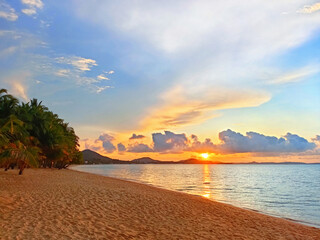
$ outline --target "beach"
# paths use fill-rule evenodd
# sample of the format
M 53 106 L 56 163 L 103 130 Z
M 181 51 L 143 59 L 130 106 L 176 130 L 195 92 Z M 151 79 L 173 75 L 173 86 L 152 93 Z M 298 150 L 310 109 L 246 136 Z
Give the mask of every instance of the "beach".
M 61 170 L 51 169 L 26 169 L 22 176 L 17 175 L 17 170 L 10 170 L 6 172 L 1 169 L 0 174 L 0 239 L 320 239 L 320 229 L 307 226 L 280 218 L 273 217 L 206 199 L 202 197 L 171 191 L 137 183 L 65 169 Z

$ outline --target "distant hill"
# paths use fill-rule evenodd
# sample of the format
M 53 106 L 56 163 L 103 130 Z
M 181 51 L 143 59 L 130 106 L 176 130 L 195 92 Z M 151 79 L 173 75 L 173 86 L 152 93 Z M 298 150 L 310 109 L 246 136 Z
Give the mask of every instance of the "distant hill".
M 179 161 L 165 161 L 155 160 L 149 157 L 144 157 L 128 161 L 113 159 L 106 156 L 103 156 L 91 150 L 87 149 L 82 151 L 83 154 L 84 164 L 235 164 L 235 163 L 231 163 L 215 161 L 211 161 L 201 160 L 193 158 L 188 159 Z M 298 162 L 280 162 L 278 163 L 274 162 L 249 162 L 245 163 L 236 163 L 237 164 L 278 164 L 282 165 L 289 164 L 306 164 L 308 163 Z M 320 163 L 313 163 L 316 164 L 320 164 Z
M 116 164 L 131 163 L 128 161 L 123 161 L 115 159 L 110 158 L 105 156 L 103 156 L 91 150 L 87 149 L 82 151 L 83 155 L 83 159 L 85 164 Z
M 242 163 L 245 164 L 266 164 L 264 165 L 273 164 L 287 165 L 294 164 L 306 164 L 308 163 L 300 162 L 249 162 L 247 163 Z
M 143 157 L 141 158 L 135 159 L 131 161 L 131 163 L 138 164 L 157 164 L 161 163 L 161 161 L 152 159 L 153 158 L 147 157 Z
M 115 159 L 110 158 L 106 156 L 103 156 L 98 153 L 88 149 L 82 151 L 83 155 L 84 164 L 162 164 L 175 163 L 177 162 L 169 161 L 163 161 L 155 160 L 149 157 L 144 157 L 132 160 L 133 161 L 127 161 Z

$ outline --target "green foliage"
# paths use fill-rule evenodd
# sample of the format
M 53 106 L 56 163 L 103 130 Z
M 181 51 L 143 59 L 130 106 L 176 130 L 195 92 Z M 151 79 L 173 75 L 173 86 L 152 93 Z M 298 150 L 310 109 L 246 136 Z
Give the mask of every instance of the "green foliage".
M 27 103 L 20 103 L 14 96 L 7 94 L 6 89 L 0 89 L 0 166 L 7 168 L 11 165 L 17 165 L 20 169 L 21 174 L 25 167 L 50 167 L 63 168 L 72 163 L 82 163 L 83 161 L 81 152 L 78 149 L 79 146 L 78 141 L 79 140 L 74 131 L 64 120 L 59 118 L 57 114 L 52 113 L 49 109 L 36 99 L 32 99 Z

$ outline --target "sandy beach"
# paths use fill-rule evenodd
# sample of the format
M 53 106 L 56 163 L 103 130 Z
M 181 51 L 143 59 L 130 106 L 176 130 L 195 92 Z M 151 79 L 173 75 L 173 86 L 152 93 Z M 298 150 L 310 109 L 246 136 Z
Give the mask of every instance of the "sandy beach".
M 70 170 L 38 169 L 26 169 L 23 176 L 17 176 L 17 170 L 5 172 L 1 168 L 0 175 L 0 239 L 7 239 L 305 239 L 320 239 L 320 229 L 242 209 L 229 205 L 208 200 L 204 198 L 157 188 L 141 184 Z

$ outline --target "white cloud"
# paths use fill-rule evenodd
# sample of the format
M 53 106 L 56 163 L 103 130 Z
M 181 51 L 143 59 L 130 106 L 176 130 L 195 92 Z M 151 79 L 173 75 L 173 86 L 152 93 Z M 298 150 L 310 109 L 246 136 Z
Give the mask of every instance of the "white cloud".
M 289 72 L 281 75 L 277 77 L 270 81 L 269 82 L 269 83 L 274 84 L 280 84 L 296 82 L 300 81 L 304 79 L 309 76 L 311 76 L 315 74 L 320 71 L 320 70 L 319 66 L 309 66 Z
M 302 8 L 303 9 L 298 10 L 299 14 L 300 13 L 310 14 L 316 12 L 320 10 L 320 3 L 318 3 L 320 2 L 316 3 L 312 5 L 307 5 Z
M 8 84 L 9 88 L 8 87 L 9 92 L 21 99 L 22 99 L 25 101 L 29 101 L 29 99 L 27 95 L 27 91 L 28 85 L 26 84 L 27 82 L 27 80 L 30 76 L 30 74 L 26 72 L 22 72 L 10 76 L 4 79 L 4 82 Z
M 40 0 L 22 0 L 21 2 L 26 5 L 30 6 L 31 7 L 42 8 L 43 6 L 43 2 Z
M 29 97 L 28 99 L 26 92 L 26 88 L 22 83 L 18 82 L 12 82 L 12 90 L 11 90 L 13 94 L 18 96 L 22 98 L 23 100 L 28 101 L 29 101 Z
M 9 21 L 16 21 L 18 19 L 18 15 L 16 14 L 15 9 L 14 9 L 8 4 L 4 1 L 0 1 L 0 18 L 3 18 Z
M 95 89 L 96 93 L 100 93 L 105 90 L 109 88 L 111 88 L 111 86 L 103 86 L 101 87 L 97 86 L 95 87 L 96 91 Z
M 29 16 L 33 15 L 37 13 L 37 9 L 42 9 L 43 7 L 43 2 L 40 0 L 21 0 L 22 3 L 28 6 L 28 8 L 20 10 L 23 12 L 23 13 Z
M 102 74 L 101 74 L 97 76 L 97 79 L 100 80 L 111 80 Z
M 69 57 L 59 57 L 55 59 L 56 62 L 60 64 L 64 64 L 73 66 L 73 68 L 71 69 L 60 69 L 55 72 L 55 75 L 62 77 L 68 78 L 72 79 L 76 81 L 78 85 L 87 86 L 89 90 L 95 93 L 100 93 L 105 90 L 112 87 L 108 85 L 109 86 L 100 86 L 96 85 L 103 80 L 110 80 L 103 74 L 101 74 L 96 77 L 97 78 L 84 76 L 84 72 L 89 71 L 95 66 L 99 66 L 98 65 L 95 60 L 91 59 L 88 59 L 76 56 L 73 56 Z
M 48 22 L 43 20 L 40 20 L 40 24 L 42 25 L 39 25 L 43 28 L 47 28 L 51 26 L 52 25 Z
M 279 62 L 280 57 L 289 51 L 302 45 L 312 38 L 320 29 L 320 14 L 298 14 L 297 11 L 306 3 L 302 0 L 267 1 L 263 0 L 251 1 L 213 1 L 209 0 L 197 1 L 135 1 L 125 0 L 121 2 L 97 0 L 94 5 L 84 0 L 79 0 L 75 6 L 76 13 L 81 18 L 103 27 L 108 31 L 114 32 L 128 41 L 144 49 L 158 60 L 165 66 L 170 62 L 172 74 L 160 80 L 168 88 L 162 91 L 162 97 L 177 86 L 181 86 L 183 92 L 175 98 L 159 98 L 158 103 L 150 107 L 146 117 L 142 121 L 142 126 L 152 126 L 152 129 L 163 129 L 189 123 L 198 123 L 217 115 L 211 113 L 218 104 L 218 109 L 258 106 L 270 99 L 271 94 L 260 90 L 263 86 L 259 80 L 264 79 L 266 64 L 272 69 L 277 69 L 275 58 Z M 301 80 L 303 75 L 298 73 L 293 76 L 285 76 L 277 81 L 287 82 Z M 284 66 L 282 72 L 290 72 Z M 221 95 L 220 89 L 224 89 Z M 269 86 L 268 90 L 273 91 Z
M 36 10 L 34 9 L 22 9 L 21 12 L 25 14 L 30 16 L 36 14 Z
M 6 48 L 0 51 L 0 57 L 5 57 L 14 53 L 19 48 L 15 46 L 11 46 L 11 47 Z
M 126 1 L 120 3 L 116 1 L 97 1 L 98 4 L 94 5 L 83 0 L 77 2 L 76 8 L 79 15 L 104 26 L 143 42 L 147 42 L 167 53 L 182 53 L 186 50 L 193 54 L 195 49 L 202 50 L 215 47 L 215 53 L 224 52 L 233 52 L 233 47 L 237 47 L 241 52 L 247 49 L 249 54 L 257 54 L 261 57 L 271 54 L 277 51 L 289 48 L 302 42 L 317 28 L 316 19 L 310 19 L 290 14 L 284 16 L 282 12 L 296 12 L 304 1 L 300 0 L 288 0 L 272 2 L 261 0 L 247 3 L 231 1 L 212 1 L 208 0 L 200 1 L 150 1 L 146 3 L 142 1 Z
M 102 81 L 96 78 L 97 77 L 86 76 L 86 72 L 90 70 L 94 66 L 98 66 L 95 60 L 72 56 L 67 56 L 56 58 L 51 58 L 47 56 L 31 54 L 32 55 L 28 55 L 29 62 L 27 66 L 30 70 L 34 72 L 36 76 L 47 75 L 60 77 L 56 80 L 62 81 L 65 86 L 72 87 L 75 85 L 79 86 L 84 87 L 88 90 L 93 93 L 100 93 L 105 90 L 113 87 L 108 85 L 106 86 L 101 86 L 100 81 Z
M 64 77 L 69 75 L 70 71 L 69 69 L 61 69 L 59 70 L 55 73 L 57 76 Z
M 98 65 L 95 60 L 91 59 L 88 59 L 76 56 L 72 56 L 74 57 L 62 57 L 56 58 L 56 61 L 61 64 L 66 64 L 71 65 L 76 69 L 80 71 L 90 71 L 93 66 L 98 66 Z

